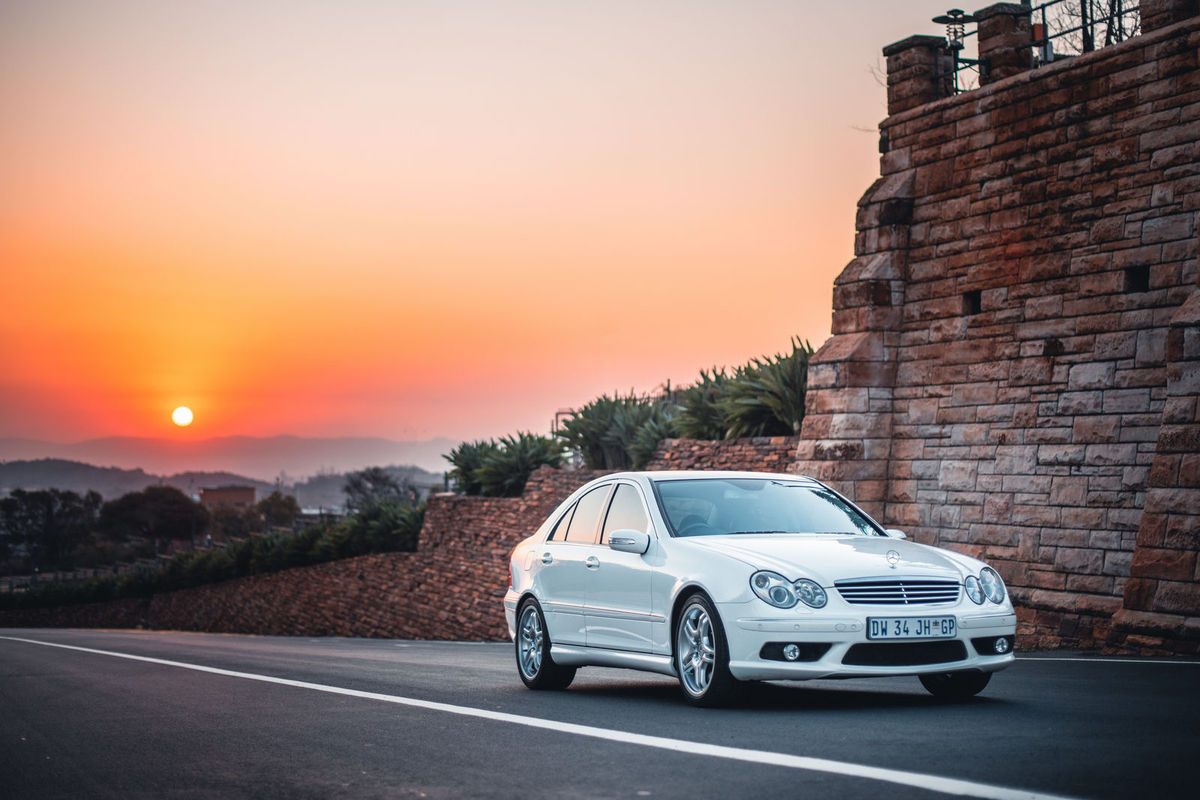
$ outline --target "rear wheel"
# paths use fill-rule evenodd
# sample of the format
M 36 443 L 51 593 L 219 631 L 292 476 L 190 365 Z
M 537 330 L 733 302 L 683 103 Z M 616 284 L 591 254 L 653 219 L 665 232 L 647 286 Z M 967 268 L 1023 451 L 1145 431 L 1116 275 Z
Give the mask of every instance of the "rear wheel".
M 918 678 L 927 691 L 936 697 L 949 700 L 965 700 L 976 695 L 984 689 L 990 681 L 991 673 L 972 670 L 954 672 L 922 675 Z
M 528 597 L 519 608 L 515 641 L 515 652 L 519 672 L 522 680 L 528 688 L 536 690 L 553 690 L 566 688 L 572 681 L 576 673 L 576 668 L 564 667 L 554 663 L 550 654 L 551 643 L 547 631 L 544 617 L 536 600 Z
M 727 704 L 736 694 L 740 684 L 731 674 L 728 667 L 729 654 L 720 620 L 711 603 L 702 594 L 695 594 L 687 600 L 677 619 L 675 634 L 675 666 L 685 698 L 692 704 L 702 706 L 715 706 Z

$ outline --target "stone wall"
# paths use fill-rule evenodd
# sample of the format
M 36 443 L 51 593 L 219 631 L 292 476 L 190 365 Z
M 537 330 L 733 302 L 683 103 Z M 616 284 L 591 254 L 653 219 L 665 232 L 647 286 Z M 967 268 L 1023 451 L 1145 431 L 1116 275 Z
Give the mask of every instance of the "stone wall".
M 604 472 L 540 469 L 532 475 L 521 498 L 490 498 L 435 495 L 429 499 L 417 552 L 373 555 L 240 579 L 138 599 L 57 608 L 0 613 L 0 627 L 120 627 L 279 635 L 381 637 L 468 640 L 500 640 L 507 636 L 501 601 L 508 585 L 508 554 L 519 541 L 534 532 L 547 515 L 577 487 Z M 672 440 L 661 445 L 650 468 L 681 468 L 784 471 L 795 450 L 796 438 L 779 437 L 713 442 Z
M 652 459 L 646 466 L 646 470 L 680 470 L 684 469 L 787 472 L 793 461 L 799 438 L 778 436 L 712 441 L 704 440 L 670 439 L 661 441 Z
M 808 409 L 793 469 L 828 480 L 886 523 L 907 530 L 918 541 L 951 547 L 988 559 L 1002 572 L 1018 604 L 1024 645 L 1196 652 L 1200 643 L 1200 569 L 1196 557 L 1200 503 L 1200 435 L 1197 428 L 1198 356 L 1197 225 L 1200 203 L 1200 22 L 1193 3 L 1158 0 L 1145 23 L 1146 33 L 1121 44 L 1033 70 L 1024 68 L 1028 8 L 1001 3 L 980 13 L 980 49 L 1003 69 L 977 90 L 938 100 L 933 70 L 946 44 L 932 37 L 915 37 L 887 47 L 889 116 L 881 125 L 881 176 L 859 202 L 854 258 L 834 284 L 833 337 L 811 359 Z M 1003 58 L 1016 45 L 1023 58 Z
M 250 577 L 158 595 L 144 600 L 125 600 L 59 608 L 0 613 L 0 627 L 123 627 L 278 635 L 338 636 L 473 640 L 506 638 L 506 631 L 501 602 L 508 583 L 508 554 L 518 541 L 532 533 L 550 511 L 579 485 L 602 473 L 542 468 L 533 474 L 522 497 L 509 499 L 432 495 L 416 553 L 379 554 Z

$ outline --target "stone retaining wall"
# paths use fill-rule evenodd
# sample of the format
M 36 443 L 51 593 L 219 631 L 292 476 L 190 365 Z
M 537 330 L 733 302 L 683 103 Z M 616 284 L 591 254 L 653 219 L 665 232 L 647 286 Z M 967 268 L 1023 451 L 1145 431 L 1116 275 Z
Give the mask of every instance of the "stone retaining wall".
M 0 613 L 0 627 L 120 627 L 279 635 L 381 637 L 466 640 L 498 640 L 508 637 L 501 603 L 508 584 L 508 554 L 519 541 L 534 532 L 554 507 L 579 486 L 604 472 L 540 469 L 532 475 L 521 498 L 491 498 L 436 495 L 430 497 L 417 551 L 367 556 L 250 577 L 158 595 L 144 600 L 130 599 L 78 606 Z M 652 468 L 705 468 L 742 470 L 767 469 L 782 471 L 794 452 L 795 438 L 780 437 L 716 442 L 673 440 L 660 447 Z

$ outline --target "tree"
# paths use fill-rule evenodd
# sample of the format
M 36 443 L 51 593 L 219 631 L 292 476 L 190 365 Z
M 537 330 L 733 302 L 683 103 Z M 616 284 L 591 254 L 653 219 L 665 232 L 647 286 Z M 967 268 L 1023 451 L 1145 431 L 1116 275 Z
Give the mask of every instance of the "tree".
M 347 508 L 352 511 L 376 507 L 387 501 L 409 504 L 416 504 L 419 495 L 406 478 L 399 479 L 392 473 L 382 467 L 370 467 L 361 471 L 348 473 L 343 487 L 347 500 Z
M 75 549 L 86 542 L 96 525 L 102 497 L 92 490 L 81 496 L 74 492 L 54 489 L 30 491 L 18 489 L 0 501 L 0 536 L 4 541 L 4 549 L 24 554 L 27 568 L 58 569 L 71 567 Z
M 167 542 L 184 540 L 194 542 L 194 538 L 205 530 L 209 520 L 209 514 L 203 506 L 193 501 L 177 488 L 166 486 L 151 486 L 140 492 L 128 493 L 117 499 L 103 504 L 100 513 L 100 526 L 106 535 L 119 542 L 135 538 L 143 538 L 154 542 L 156 551 L 163 550 Z
M 268 526 L 291 526 L 300 513 L 300 508 L 295 497 L 291 495 L 285 495 L 276 489 L 267 497 L 257 503 L 254 510 L 264 518 Z

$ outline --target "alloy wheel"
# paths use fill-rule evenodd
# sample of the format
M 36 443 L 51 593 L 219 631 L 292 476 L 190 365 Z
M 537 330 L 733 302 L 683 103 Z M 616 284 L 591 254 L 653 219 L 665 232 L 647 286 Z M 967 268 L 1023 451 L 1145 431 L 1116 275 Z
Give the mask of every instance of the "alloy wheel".
M 694 696 L 701 696 L 706 692 L 712 680 L 716 656 L 711 617 L 700 604 L 693 604 L 686 609 L 679 624 L 676 641 L 676 649 L 680 675 L 687 691 Z

